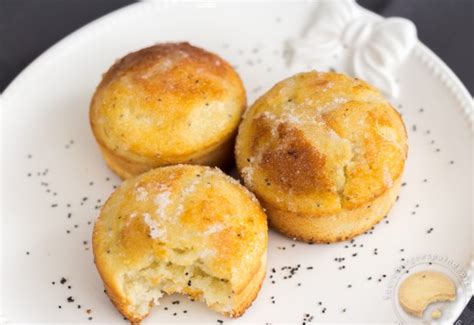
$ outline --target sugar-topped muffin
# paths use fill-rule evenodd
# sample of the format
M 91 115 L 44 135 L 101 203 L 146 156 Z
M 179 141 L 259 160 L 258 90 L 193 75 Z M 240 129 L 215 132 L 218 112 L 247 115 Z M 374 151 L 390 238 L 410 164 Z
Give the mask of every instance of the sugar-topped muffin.
M 158 303 L 163 294 L 181 293 L 205 302 L 210 308 L 227 316 L 236 317 L 242 315 L 257 296 L 265 274 L 268 231 L 266 217 L 254 195 L 236 181 L 216 168 L 192 165 L 176 165 L 155 169 L 127 180 L 112 194 L 103 207 L 94 227 L 93 246 L 96 266 L 102 278 L 108 295 L 120 312 L 132 322 L 137 323 L 147 316 L 153 305 Z
M 374 87 L 361 80 L 336 73 L 313 72 L 298 74 L 280 82 L 258 99 L 246 113 L 240 126 L 235 150 L 237 165 L 247 187 L 255 193 L 265 208 L 271 225 L 286 235 L 310 242 L 333 242 L 351 238 L 369 229 L 386 215 L 395 201 L 400 188 L 402 175 L 407 154 L 407 135 L 401 116 Z
M 165 43 L 155 45 L 129 54 L 116 62 L 104 75 L 93 96 L 90 107 L 90 121 L 93 132 L 104 158 L 111 169 L 124 179 L 159 166 L 181 163 L 203 164 L 223 167 L 231 162 L 234 137 L 243 112 L 246 106 L 246 96 L 242 82 L 235 70 L 225 61 L 217 55 L 186 43 Z

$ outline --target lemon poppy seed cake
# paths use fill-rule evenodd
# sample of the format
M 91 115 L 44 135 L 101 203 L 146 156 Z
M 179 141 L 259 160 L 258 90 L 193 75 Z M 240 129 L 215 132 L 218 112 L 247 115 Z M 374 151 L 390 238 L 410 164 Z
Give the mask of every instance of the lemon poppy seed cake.
M 265 274 L 268 231 L 266 217 L 254 195 L 236 181 L 216 168 L 192 165 L 176 165 L 155 169 L 127 180 L 112 194 L 103 207 L 94 228 L 93 243 L 95 262 L 105 286 L 106 292 L 119 311 L 133 323 L 137 323 L 147 316 L 151 308 L 163 294 L 181 293 L 205 302 L 210 308 L 227 316 L 236 317 L 241 315 L 255 299 L 260 289 Z
M 245 114 L 238 133 L 235 151 L 237 166 L 247 187 L 256 194 L 267 213 L 271 225 L 286 235 L 310 242 L 333 242 L 351 238 L 369 229 L 386 215 L 395 201 L 400 188 L 403 169 L 407 154 L 407 137 L 405 127 L 400 115 L 377 90 L 363 81 L 336 73 L 319 73 L 314 71 L 298 74 L 280 82 L 256 101 Z
M 149 47 L 129 54 L 116 62 L 104 75 L 93 96 L 90 107 L 90 121 L 93 132 L 104 158 L 111 169 L 124 179 L 159 166 L 181 163 L 190 163 L 224 167 L 231 162 L 235 135 L 242 113 L 246 106 L 246 97 L 242 82 L 233 68 L 225 61 L 216 55 L 186 43 L 165 43 Z

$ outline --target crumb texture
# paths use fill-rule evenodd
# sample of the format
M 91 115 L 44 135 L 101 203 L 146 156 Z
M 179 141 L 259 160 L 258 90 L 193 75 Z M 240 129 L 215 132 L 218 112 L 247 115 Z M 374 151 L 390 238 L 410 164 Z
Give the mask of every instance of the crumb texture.
M 236 181 L 218 170 L 200 166 L 179 165 L 156 169 L 137 177 L 125 181 L 109 199 L 104 206 L 94 228 L 93 244 L 97 267 L 112 300 L 122 313 L 130 319 L 143 319 L 163 294 L 181 293 L 205 302 L 210 308 L 228 315 L 236 315 L 244 311 L 255 297 L 263 278 L 267 244 L 267 226 L 265 214 L 253 195 Z M 241 300 L 253 294 L 251 301 Z

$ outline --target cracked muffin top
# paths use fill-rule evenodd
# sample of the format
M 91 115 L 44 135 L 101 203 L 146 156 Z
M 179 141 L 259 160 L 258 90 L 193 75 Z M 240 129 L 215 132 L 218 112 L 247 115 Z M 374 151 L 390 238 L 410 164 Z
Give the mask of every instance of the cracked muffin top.
M 246 185 L 266 203 L 278 208 L 295 212 L 302 212 L 316 216 L 334 214 L 346 209 L 354 209 L 370 202 L 392 187 L 393 182 L 401 176 L 407 155 L 407 136 L 404 124 L 399 113 L 385 100 L 378 90 L 361 80 L 333 72 L 323 73 L 313 71 L 299 74 L 280 82 L 258 99 L 246 113 L 239 129 L 236 147 L 237 165 Z

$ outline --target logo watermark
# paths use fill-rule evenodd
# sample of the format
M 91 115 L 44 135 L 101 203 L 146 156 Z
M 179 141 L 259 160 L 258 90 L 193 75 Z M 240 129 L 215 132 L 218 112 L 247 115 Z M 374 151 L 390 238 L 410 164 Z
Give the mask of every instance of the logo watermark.
M 460 314 L 472 295 L 471 276 L 467 265 L 461 265 L 451 258 L 437 254 L 425 254 L 406 259 L 393 273 L 389 278 L 388 284 L 384 293 L 384 300 L 391 300 L 393 309 L 398 319 L 401 324 L 417 322 L 423 321 L 435 324 L 439 322 L 440 324 L 448 322 L 453 323 Z M 399 290 L 400 286 L 407 277 L 414 273 L 422 271 L 430 271 L 442 273 L 451 279 L 456 288 L 456 300 L 448 302 L 438 302 L 430 304 L 426 309 L 421 319 L 407 313 L 400 304 L 399 299 Z M 435 311 L 440 314 L 438 320 L 433 317 Z

